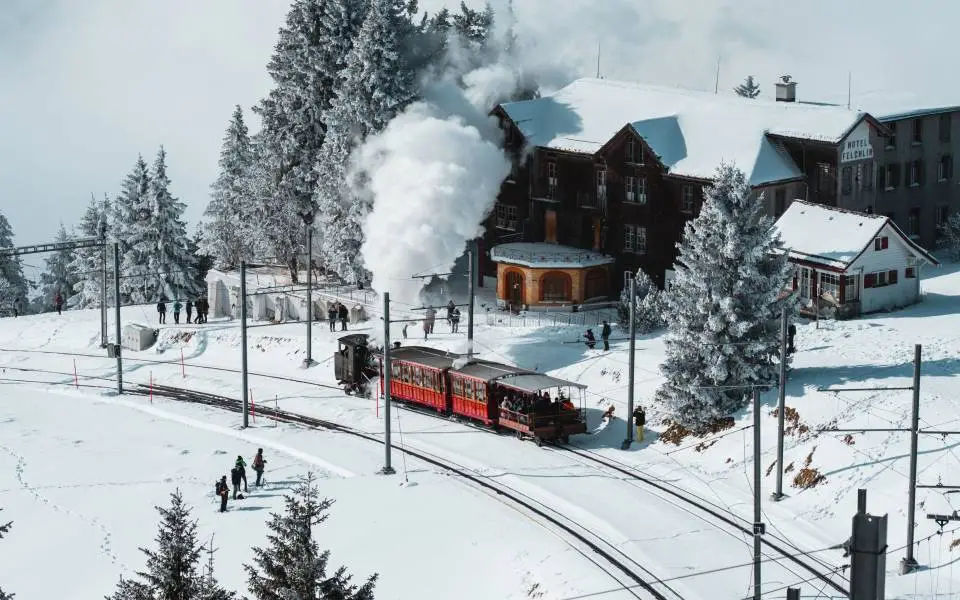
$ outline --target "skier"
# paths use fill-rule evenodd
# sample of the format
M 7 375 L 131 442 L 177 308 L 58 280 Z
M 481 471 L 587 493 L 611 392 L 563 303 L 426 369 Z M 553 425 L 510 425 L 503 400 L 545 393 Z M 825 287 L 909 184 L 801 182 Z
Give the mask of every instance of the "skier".
M 185 309 L 186 313 L 186 323 L 189 324 L 191 323 L 193 308 L 193 304 L 192 300 L 188 299 L 186 303 Z
M 173 313 L 175 324 L 179 324 L 180 313 L 182 308 L 182 304 L 178 299 L 173 302 Z
M 586 344 L 589 349 L 594 349 L 596 345 L 596 339 L 592 330 L 593 329 L 588 329 L 583 337 L 587 339 Z
M 451 333 L 457 333 L 460 320 L 461 314 L 458 308 L 454 308 L 449 317 L 449 321 L 451 325 Z
M 239 472 L 243 482 L 244 492 L 248 494 L 247 481 L 245 469 L 246 464 L 241 455 L 238 455 L 235 465 Z
M 239 466 L 235 466 L 231 471 L 231 478 L 233 489 L 233 499 L 237 500 L 240 489 L 240 485 L 242 478 L 240 468 Z
M 601 336 L 603 343 L 605 351 L 609 351 L 609 339 L 611 332 L 610 326 L 605 319 L 602 323 Z
M 63 300 L 61 295 L 58 291 L 54 299 L 55 304 L 55 308 L 60 316 L 62 313 Z
M 642 406 L 638 405 L 633 414 L 635 427 L 636 427 L 636 439 L 638 442 L 642 442 L 644 438 L 645 412 Z
M 344 304 L 340 303 L 338 307 L 338 315 L 341 325 L 341 331 L 346 331 L 349 317 L 349 312 L 347 308 Z
M 229 490 L 225 474 L 216 484 L 215 489 L 215 493 L 219 496 L 221 501 L 220 508 L 220 512 L 226 512 L 227 508 L 227 503 Z
M 157 305 L 157 309 L 159 316 L 159 323 L 165 324 L 166 305 L 162 298 Z
M 336 302 L 330 304 L 327 311 L 328 317 L 329 327 L 331 332 L 336 332 L 336 322 L 338 314 L 337 306 Z
M 263 473 L 265 469 L 265 465 L 266 461 L 263 457 L 263 449 L 259 448 L 255 457 L 252 462 L 252 467 L 256 474 L 255 486 L 260 487 Z

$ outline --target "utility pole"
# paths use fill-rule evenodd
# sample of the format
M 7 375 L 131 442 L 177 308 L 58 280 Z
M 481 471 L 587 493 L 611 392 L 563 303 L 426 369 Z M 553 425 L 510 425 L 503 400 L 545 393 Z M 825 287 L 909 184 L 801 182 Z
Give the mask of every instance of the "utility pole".
M 302 214 L 306 230 L 307 257 L 307 325 L 306 356 L 302 364 L 305 369 L 317 363 L 312 359 L 312 329 L 313 315 L 312 292 L 312 267 L 313 225 L 314 217 L 312 211 Z
M 247 304 L 246 289 L 247 267 L 246 261 L 241 261 L 240 272 L 240 302 L 241 336 L 242 388 L 243 428 L 249 427 L 249 406 L 248 371 L 247 348 Z
M 123 392 L 121 336 L 121 320 L 120 309 L 121 305 L 120 288 L 120 274 L 119 243 L 113 243 L 114 273 L 115 317 L 116 344 L 115 349 L 117 364 L 117 393 L 122 394 Z
M 781 327 L 780 368 L 778 404 L 778 432 L 776 489 L 772 497 L 773 501 L 778 501 L 784 497 L 783 490 L 783 477 L 784 469 L 783 465 L 784 455 L 785 403 L 787 348 L 788 323 L 786 306 L 781 308 Z
M 105 224 L 102 220 L 99 226 L 99 235 L 101 243 L 101 335 L 101 348 L 106 348 L 108 343 L 107 294 L 107 259 L 106 228 Z
M 473 354 L 474 326 L 475 285 L 475 280 L 478 270 L 475 266 L 475 261 L 478 259 L 476 249 L 476 241 L 474 240 L 468 243 L 468 313 L 467 334 L 468 340 L 467 353 L 469 359 Z
M 754 521 L 753 525 L 754 583 L 754 600 L 761 600 L 761 587 L 762 583 L 761 572 L 762 559 L 761 554 L 761 537 L 765 532 L 765 526 L 762 522 L 761 503 L 761 458 L 760 451 L 761 437 L 760 433 L 761 423 L 760 415 L 761 405 L 760 401 L 761 393 L 760 388 L 754 387 L 752 391 L 753 395 L 753 411 L 754 449 L 753 453 L 754 473 Z
M 887 544 L 887 514 L 879 517 L 868 514 L 866 508 L 866 489 L 858 489 L 858 510 L 852 521 L 852 535 L 847 549 L 851 557 L 850 590 L 850 600 L 884 600 L 885 570 Z
M 391 419 L 390 412 L 392 375 L 389 309 L 390 305 L 389 292 L 384 292 L 384 306 L 383 310 L 384 330 L 383 373 L 383 390 L 385 425 L 385 461 L 380 473 L 385 475 L 396 474 L 391 465 Z
M 629 355 L 628 378 L 628 398 L 627 413 L 625 417 L 626 425 L 626 437 L 622 444 L 621 449 L 625 450 L 629 449 L 634 438 L 634 425 L 633 421 L 634 403 L 635 373 L 635 357 L 636 323 L 635 315 L 636 305 L 636 280 L 634 275 L 630 272 L 629 285 L 629 296 L 630 300 L 629 313 Z
M 914 556 L 915 513 L 916 501 L 917 471 L 919 424 L 921 353 L 921 345 L 917 344 L 915 348 L 912 399 L 911 444 L 909 478 L 909 500 L 907 520 L 907 536 L 906 555 L 902 560 L 900 566 L 900 574 L 910 573 L 919 566 Z

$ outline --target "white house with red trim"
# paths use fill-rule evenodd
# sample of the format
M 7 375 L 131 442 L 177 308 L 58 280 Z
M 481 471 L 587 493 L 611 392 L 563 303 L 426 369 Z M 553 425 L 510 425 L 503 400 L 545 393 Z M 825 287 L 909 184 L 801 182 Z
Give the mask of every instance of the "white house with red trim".
M 841 318 L 904 307 L 918 302 L 921 296 L 919 271 L 923 265 L 940 265 L 933 256 L 913 241 L 887 216 L 861 213 L 795 200 L 775 224 L 784 246 L 789 252 L 789 261 L 797 266 L 791 287 L 800 294 L 802 312 L 815 315 L 815 302 L 819 302 L 821 316 L 835 316 Z

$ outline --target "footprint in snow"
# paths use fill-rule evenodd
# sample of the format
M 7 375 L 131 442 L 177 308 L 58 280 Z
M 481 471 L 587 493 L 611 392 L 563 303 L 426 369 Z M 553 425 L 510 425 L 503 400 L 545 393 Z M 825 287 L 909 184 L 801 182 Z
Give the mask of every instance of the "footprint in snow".
M 189 449 L 183 449 L 185 450 L 181 450 L 180 454 L 183 455 L 191 454 Z

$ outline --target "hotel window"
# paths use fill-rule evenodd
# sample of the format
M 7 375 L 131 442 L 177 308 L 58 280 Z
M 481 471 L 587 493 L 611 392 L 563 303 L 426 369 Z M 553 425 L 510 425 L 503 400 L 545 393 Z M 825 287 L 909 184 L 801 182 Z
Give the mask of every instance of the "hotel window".
M 646 228 L 634 225 L 625 225 L 624 234 L 624 252 L 628 252 L 638 254 L 646 254 L 647 245 Z
M 694 186 L 687 184 L 682 186 L 681 211 L 685 213 L 693 213 L 694 209 Z
M 844 166 L 841 171 L 841 191 L 842 195 L 847 196 L 852 193 L 853 181 L 852 182 L 853 175 L 852 166 Z
M 624 176 L 624 182 L 625 198 L 626 202 L 636 202 L 636 178 L 632 176 Z
M 889 123 L 888 127 L 890 131 L 890 135 L 887 139 L 885 149 L 895 149 L 897 140 L 897 123 Z
M 899 186 L 900 174 L 900 167 L 899 163 L 894 163 L 885 166 L 884 189 L 887 190 L 891 190 L 895 189 Z
M 910 187 L 918 187 L 922 185 L 923 179 L 923 162 L 920 160 L 909 161 L 908 182 Z
M 597 196 L 598 200 L 605 198 L 607 191 L 607 171 L 603 168 L 597 168 L 596 174 Z
M 951 140 L 952 119 L 950 113 L 940 115 L 939 120 L 939 138 L 941 142 L 950 142 Z
M 496 228 L 513 231 L 518 231 L 518 222 L 517 207 L 512 205 L 496 203 Z
M 833 273 L 820 272 L 819 293 L 820 297 L 828 295 L 838 301 L 839 299 L 839 293 L 840 279 L 838 275 Z
M 909 213 L 908 220 L 908 233 L 912 236 L 917 236 L 920 232 L 920 208 L 912 208 Z
M 556 196 L 556 192 L 558 183 L 557 174 L 557 164 L 553 161 L 549 161 L 546 166 L 547 174 L 547 188 L 546 197 L 553 200 Z
M 921 144 L 923 136 L 923 120 L 919 118 L 913 120 L 913 127 L 912 144 Z
M 774 214 L 775 218 L 779 218 L 785 212 L 786 198 L 786 189 L 780 188 L 775 191 L 774 200 Z
M 873 161 L 868 161 L 862 164 L 862 176 L 861 181 L 862 189 L 867 190 L 872 190 L 874 186 L 874 165 Z
M 941 156 L 938 165 L 938 182 L 949 182 L 952 178 L 952 155 L 946 154 Z
M 626 147 L 626 163 L 636 163 L 636 140 L 632 138 L 627 140 Z

